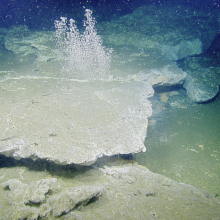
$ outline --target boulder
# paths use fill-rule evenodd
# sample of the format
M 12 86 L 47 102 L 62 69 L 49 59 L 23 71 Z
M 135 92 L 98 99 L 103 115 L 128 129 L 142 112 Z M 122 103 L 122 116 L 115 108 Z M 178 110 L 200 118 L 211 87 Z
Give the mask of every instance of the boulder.
M 203 70 L 191 72 L 188 71 L 188 75 L 183 85 L 184 88 L 186 89 L 188 97 L 193 101 L 198 102 L 206 102 L 211 100 L 218 94 L 220 82 L 216 80 L 215 79 L 214 75 L 218 75 L 217 76 L 220 80 L 219 74 L 212 74 L 213 72 L 213 70 L 212 69 L 208 70 L 204 70 L 203 68 Z M 202 79 L 204 75 L 206 75 L 206 79 Z M 212 75 L 212 77 L 212 78 L 208 76 Z
M 209 56 L 204 54 L 204 56 L 196 57 L 190 57 L 184 60 L 184 69 L 187 73 L 188 74 L 183 85 L 187 92 L 188 97 L 193 101 L 198 102 L 206 102 L 213 99 L 218 93 L 219 92 L 220 80 L 220 69 L 217 65 L 213 65 L 213 63 L 214 59 L 213 58 Z

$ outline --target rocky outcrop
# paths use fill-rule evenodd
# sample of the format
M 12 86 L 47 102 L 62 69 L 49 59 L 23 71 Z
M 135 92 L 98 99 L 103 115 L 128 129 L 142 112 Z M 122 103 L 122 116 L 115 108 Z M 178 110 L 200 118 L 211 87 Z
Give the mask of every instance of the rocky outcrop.
M 9 187 L 9 191 L 5 190 L 2 195 L 7 198 L 7 203 L 4 202 L 4 207 L 1 211 L 0 215 L 1 219 L 9 219 L 13 220 L 20 219 L 28 219 L 33 220 L 40 217 L 44 219 L 54 219 L 54 217 L 62 219 L 156 219 L 164 219 L 165 216 L 168 219 L 191 219 L 193 215 L 193 219 L 216 219 L 220 216 L 219 205 L 219 199 L 215 198 L 205 191 L 199 190 L 189 185 L 178 183 L 168 178 L 152 172 L 145 167 L 135 164 L 126 164 L 122 166 L 105 166 L 102 168 L 89 170 L 78 175 L 75 174 L 72 179 L 59 177 L 56 178 L 42 179 L 36 182 L 34 181 L 28 184 L 21 183 L 25 181 L 11 180 L 2 183 L 3 187 Z M 37 194 L 39 188 L 50 188 L 50 192 L 40 191 L 45 198 L 44 200 L 32 200 L 32 194 Z M 32 186 L 34 191 L 29 195 L 28 190 Z M 31 175 L 43 175 L 37 172 L 30 174 Z M 33 201 L 34 202 L 24 203 L 24 201 Z M 13 186 L 16 181 L 17 185 Z M 0 189 L 1 194 L 3 189 Z
M 153 96 L 153 89 L 149 83 L 142 81 L 115 80 L 105 81 L 83 81 L 48 77 L 28 76 L 22 76 L 17 78 L 9 77 L 4 79 L 1 83 L 1 111 L 0 120 L 2 121 L 0 128 L 2 132 L 0 136 L 0 152 L 7 156 L 12 156 L 16 158 L 42 158 L 51 160 L 59 164 L 76 164 L 89 165 L 95 162 L 98 157 L 134 153 L 146 150 L 144 143 L 147 131 L 148 123 L 148 117 L 152 114 L 151 104 L 147 98 Z
M 98 29 L 105 43 L 110 44 L 116 49 L 122 47 L 132 47 L 130 49 L 118 52 L 113 56 L 117 64 L 115 73 L 117 77 L 120 74 L 117 68 L 121 68 L 123 65 L 128 67 L 124 69 L 129 77 L 137 76 L 146 79 L 153 87 L 182 84 L 186 76 L 186 72 L 189 75 L 185 81 L 184 86 L 190 99 L 196 102 L 203 102 L 211 99 L 218 93 L 218 82 L 212 81 L 212 77 L 204 80 L 202 72 L 208 72 L 204 69 L 196 72 L 186 68 L 184 72 L 177 67 L 175 63 L 169 61 L 176 61 L 191 56 L 200 54 L 208 48 L 217 35 L 219 28 L 219 24 L 216 18 L 216 14 L 211 14 L 206 11 L 199 11 L 183 7 L 179 8 L 174 6 L 163 6 L 156 8 L 151 6 L 138 8 L 131 14 L 123 16 L 118 20 L 98 25 Z M 54 47 L 54 32 L 33 32 L 28 30 L 27 27 L 19 26 L 4 32 L 4 36 L 5 48 L 18 56 L 20 62 L 36 62 L 39 68 L 39 63 L 44 63 L 56 59 L 62 60 L 64 59 Z M 211 68 L 212 75 L 216 75 L 216 69 L 214 74 Z M 123 75 L 123 78 L 127 76 Z
M 192 100 L 196 102 L 206 102 L 213 99 L 218 93 L 219 92 L 220 80 L 220 67 L 217 65 L 213 65 L 214 61 L 213 57 L 210 57 L 210 55 L 203 55 L 205 56 L 195 57 L 190 57 L 184 60 L 184 68 L 188 75 L 185 80 L 183 87 L 186 89 L 188 97 Z
M 213 99 L 218 93 L 219 91 L 220 82 L 219 77 L 220 79 L 219 74 L 213 74 L 213 70 L 212 69 L 208 70 L 203 70 L 191 72 L 188 71 L 188 75 L 183 85 L 183 87 L 187 90 L 187 94 L 190 99 L 196 102 L 206 102 Z M 203 77 L 203 76 L 207 74 L 209 75 L 209 76 Z
M 54 184 L 55 184 L 56 180 L 55 178 L 51 178 L 49 179 L 43 179 L 36 182 L 35 183 L 25 184 L 20 181 L 16 179 L 11 179 L 1 184 L 4 188 L 8 188 L 10 190 L 8 194 L 8 200 L 11 205 L 16 205 L 19 203 L 23 205 L 28 204 L 31 202 L 34 203 L 40 203 L 44 201 L 46 197 L 45 196 Z
M 163 86 L 171 86 L 178 85 L 183 83 L 187 75 L 187 73 L 181 70 L 175 63 L 172 63 L 160 68 L 151 69 L 150 71 L 141 72 L 137 74 L 130 76 L 130 78 L 140 81 L 146 81 L 151 85 L 154 87 Z
M 19 57 L 21 62 L 33 60 L 39 68 L 37 71 L 32 72 L 32 76 L 5 77 L 1 82 L 1 86 L 3 96 L 2 101 L 1 130 L 3 131 L 0 136 L 0 152 L 7 156 L 12 156 L 16 158 L 48 159 L 58 164 L 74 164 L 89 165 L 95 162 L 99 157 L 121 154 L 137 153 L 141 151 L 145 151 L 144 141 L 147 133 L 148 119 L 152 112 L 151 105 L 147 98 L 152 96 L 154 92 L 152 86 L 165 86 L 181 84 L 186 76 L 186 73 L 180 70 L 175 63 L 170 62 L 164 62 L 164 67 L 147 70 L 142 69 L 139 73 L 134 67 L 134 71 L 127 72 L 116 68 L 105 80 L 79 80 L 50 76 L 52 77 L 41 76 L 40 70 L 41 64 L 46 65 L 47 61 L 58 55 L 51 45 L 52 41 L 51 32 L 30 32 L 27 27 L 19 26 L 9 30 L 5 38 L 5 47 L 13 52 Z M 131 55 L 135 60 L 141 57 Z M 13 100 L 15 96 L 17 97 L 15 103 Z M 64 59 L 60 55 L 59 60 Z M 52 75 L 55 73 L 50 69 Z
M 181 5 L 181 7 L 167 4 L 166 5 L 154 6 L 145 6 L 137 8 L 134 12 L 121 17 L 117 20 L 114 20 L 106 24 L 100 24 L 99 29 L 103 31 L 103 36 L 104 42 L 117 46 L 122 45 L 130 45 L 135 47 L 153 51 L 152 55 L 156 54 L 164 57 L 169 60 L 176 61 L 189 56 L 200 54 L 204 51 L 209 48 L 212 42 L 217 35 L 219 28 L 218 17 L 207 11 L 198 10 L 195 8 L 191 8 Z
M 183 59 L 190 59 L 191 56 L 200 55 L 209 48 L 217 36 L 219 29 L 219 21 L 217 13 L 211 13 L 207 10 L 199 10 L 182 5 L 181 7 L 167 4 L 156 7 L 152 6 L 138 7 L 133 13 L 123 16 L 104 25 L 100 24 L 98 29 L 102 30 L 104 42 L 115 46 L 116 47 L 124 46 L 128 47 L 129 46 L 134 50 L 141 51 L 139 54 L 139 65 L 141 65 L 141 60 L 145 59 L 147 64 L 142 65 L 142 68 L 141 72 L 147 73 L 149 69 L 153 76 L 165 70 L 170 64 L 167 64 L 167 60 L 176 61 Z M 184 86 L 190 99 L 196 102 L 204 102 L 210 100 L 215 97 L 219 90 L 219 70 L 210 68 L 206 68 L 198 70 L 193 70 L 184 67 L 184 72 L 188 74 Z M 167 79 L 159 77 L 154 81 L 152 76 L 152 84 L 154 87 L 163 85 L 166 86 L 172 85 L 170 78 Z M 154 63 L 158 68 L 153 68 L 147 63 Z M 179 75 L 175 73 L 181 72 L 181 70 L 173 71 L 175 78 Z M 130 60 L 134 59 L 134 54 L 127 59 Z M 184 79 L 184 77 L 178 82 L 175 84 L 180 84 Z M 128 65 L 130 61 L 125 61 Z M 159 66 L 164 63 L 162 68 Z M 138 60 L 137 55 L 135 60 Z
M 10 215 L 8 213 L 8 219 L 36 219 L 39 217 L 47 217 L 51 214 L 52 216 L 57 217 L 67 213 L 76 207 L 79 209 L 80 206 L 85 206 L 90 201 L 101 196 L 104 191 L 104 187 L 92 186 L 81 186 L 69 188 L 62 191 L 49 196 L 46 195 L 50 189 L 52 192 L 52 185 L 55 185 L 56 179 L 54 178 L 47 179 L 43 179 L 36 182 L 32 182 L 28 185 L 21 182 L 15 179 L 11 179 L 1 184 L 4 187 L 8 187 L 9 189 L 7 200 L 11 207 Z
M 113 21 L 108 24 L 111 32 L 105 27 L 104 41 L 120 47 L 126 45 L 134 47 L 128 55 L 122 52 L 115 55 L 113 65 L 117 64 L 106 80 L 78 80 L 52 76 L 53 77 L 40 76 L 35 71 L 31 76 L 5 77 L 1 82 L 1 122 L 0 129 L 4 132 L 0 133 L 0 153 L 17 158 L 38 158 L 51 160 L 58 164 L 74 164 L 89 165 L 95 162 L 99 157 L 121 154 L 137 153 L 145 150 L 144 141 L 147 133 L 148 119 L 152 112 L 151 105 L 147 98 L 153 95 L 153 87 L 162 86 L 170 86 L 184 83 L 188 96 L 196 102 L 204 102 L 214 97 L 218 91 L 218 75 L 210 69 L 205 72 L 212 77 L 203 77 L 204 70 L 188 70 L 182 71 L 173 61 L 192 55 L 199 54 L 209 46 L 216 35 L 217 26 L 215 18 L 205 12 L 191 11 L 186 11 L 182 8 L 171 9 L 167 7 L 163 8 L 142 7 L 135 10 L 132 14 L 123 16 L 117 21 Z M 64 57 L 58 56 L 58 52 L 54 49 L 53 32 L 31 32 L 24 26 L 12 28 L 4 34 L 5 48 L 20 57 L 20 62 L 32 60 L 37 63 L 39 72 L 41 67 L 39 63 L 45 63 L 54 59 L 63 61 Z M 134 68 L 123 68 L 130 65 Z M 123 56 L 127 57 L 123 64 Z M 197 23 L 196 28 L 191 27 Z
M 71 210 L 75 208 L 80 209 L 80 205 L 82 207 L 87 205 L 90 201 L 97 199 L 102 195 L 104 191 L 104 187 L 96 186 L 91 186 L 87 185 L 89 186 L 80 186 L 67 189 L 58 195 L 51 196 L 51 198 L 49 198 L 49 203 L 51 206 L 51 210 L 53 214 L 53 216 L 58 217 L 62 215 L 63 213 L 67 213 Z
M 29 63 L 37 61 L 38 62 L 46 62 L 57 57 L 56 52 L 54 49 L 54 44 L 53 40 L 54 32 L 50 31 L 31 31 L 25 26 L 15 26 L 7 31 L 4 38 L 4 44 L 6 49 L 13 52 L 19 59 L 20 62 L 27 62 Z
M 147 134 L 148 120 L 152 113 L 151 103 L 147 99 L 155 94 L 152 86 L 157 85 L 173 85 L 182 83 L 187 74 L 180 70 L 174 63 L 159 69 L 152 70 L 148 72 L 128 75 L 125 78 L 117 76 L 105 81 L 101 80 L 94 81 L 78 80 L 63 78 L 32 76 L 5 77 L 1 84 L 1 111 L 0 120 L 2 121 L 0 128 L 3 131 L 0 136 L 0 152 L 7 156 L 12 156 L 16 158 L 48 159 L 58 164 L 72 164 L 90 165 L 96 161 L 99 157 L 121 154 L 137 153 L 141 151 L 145 151 L 144 141 Z

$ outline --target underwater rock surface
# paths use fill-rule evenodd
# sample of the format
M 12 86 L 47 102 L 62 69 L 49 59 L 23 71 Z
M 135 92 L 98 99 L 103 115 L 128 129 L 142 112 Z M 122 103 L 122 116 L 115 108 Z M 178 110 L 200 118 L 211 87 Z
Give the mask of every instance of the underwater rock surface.
M 207 78 L 202 80 L 203 73 L 204 74 L 208 74 L 209 71 L 205 70 L 202 70 L 198 71 L 190 72 L 190 75 L 187 76 L 187 77 L 183 85 L 183 87 L 187 90 L 187 94 L 190 99 L 196 102 L 204 102 L 208 101 L 212 99 L 218 94 L 219 90 L 220 80 L 216 80 L 214 75 L 216 75 L 219 79 L 218 75 L 220 74 L 212 74 L 211 73 L 212 77 L 205 77 Z M 188 70 L 188 75 L 189 73 L 189 71 Z
M 105 166 L 102 168 L 91 169 L 79 175 L 75 175 L 71 179 L 62 177 L 43 179 L 26 184 L 28 190 L 33 185 L 32 194 L 36 194 L 38 188 L 51 188 L 49 193 L 44 192 L 44 200 L 32 203 L 27 203 L 32 196 L 25 190 L 23 180 L 16 180 L 19 183 L 13 191 L 12 186 L 15 180 L 10 180 L 3 182 L 0 190 L 2 195 L 7 198 L 7 202 L 4 202 L 4 208 L 0 214 L 0 218 L 5 219 L 36 219 L 41 216 L 44 219 L 77 219 L 166 219 L 216 219 L 220 216 L 219 205 L 219 199 L 214 197 L 207 192 L 203 191 L 182 183 L 178 183 L 166 177 L 152 172 L 145 167 L 141 166 L 136 163 L 117 166 Z M 21 175 L 33 175 L 26 167 Z M 39 172 L 35 172 L 34 176 L 43 175 Z M 6 186 L 10 187 L 8 190 L 1 189 Z M 16 168 L 10 168 L 13 173 Z M 6 179 L 7 173 L 3 179 Z
M 205 102 L 211 100 L 217 95 L 219 91 L 220 81 L 220 66 L 211 64 L 212 61 L 213 63 L 213 59 L 210 59 L 208 55 L 203 55 L 205 56 L 197 57 L 190 57 L 184 60 L 184 68 L 187 73 L 187 76 L 184 81 L 183 86 L 187 91 L 187 94 L 190 99 L 196 102 Z
M 178 85 L 183 83 L 187 75 L 187 73 L 181 70 L 175 63 L 171 63 L 171 64 L 165 66 L 161 68 L 153 69 L 152 68 L 149 72 L 145 72 L 142 76 L 142 80 L 144 80 L 143 78 L 144 76 L 146 81 L 147 80 L 153 87 L 164 86 L 171 86 Z
M 10 190 L 8 194 L 8 201 L 9 199 L 11 205 L 17 204 L 12 201 L 16 200 L 19 200 L 19 203 L 24 205 L 30 203 L 28 202 L 36 203 L 40 203 L 44 201 L 46 197 L 45 198 L 45 194 L 51 189 L 51 186 L 55 184 L 56 180 L 55 178 L 51 178 L 49 179 L 43 179 L 29 185 L 25 184 L 20 181 L 16 179 L 11 179 L 1 184 L 4 187 L 9 189 Z
M 26 76 L 18 76 L 20 77 L 5 78 L 1 83 L 1 97 L 0 102 L 1 106 L 0 125 L 0 153 L 17 158 L 42 158 L 51 160 L 58 164 L 76 164 L 89 165 L 95 162 L 98 157 L 134 153 L 147 150 L 144 145 L 148 124 L 148 117 L 152 114 L 151 104 L 146 98 L 153 96 L 154 91 L 149 83 L 142 81 L 83 81 L 48 77 Z
M 157 56 L 163 56 L 169 60 L 176 61 L 192 55 L 200 54 L 204 51 L 209 48 L 212 42 L 217 35 L 219 29 L 218 16 L 208 11 L 202 11 L 195 8 L 189 8 L 182 5 L 181 7 L 167 4 L 155 7 L 153 6 L 145 6 L 137 8 L 133 13 L 122 16 L 118 20 L 114 20 L 106 24 L 101 24 L 97 27 L 103 31 L 103 36 L 104 42 L 114 45 L 130 45 L 135 47 L 153 51 Z
M 41 62 L 45 62 L 56 57 L 56 52 L 55 54 L 53 38 L 54 32 L 50 31 L 31 31 L 25 26 L 15 26 L 5 31 L 4 40 L 4 46 L 8 51 L 12 51 L 15 55 L 19 57 L 19 62 L 23 63 L 24 62 L 35 62 L 33 61 Z
M 124 62 L 124 66 L 129 66 L 125 71 L 129 76 L 129 72 L 133 75 L 137 75 L 147 81 L 153 86 L 169 86 L 182 84 L 187 74 L 190 75 L 183 84 L 190 99 L 196 102 L 204 102 L 213 98 L 218 92 L 219 84 L 215 77 L 209 77 L 210 74 L 206 74 L 206 79 L 204 77 L 206 70 L 199 70 L 194 72 L 187 68 L 182 71 L 173 61 L 198 54 L 200 54 L 209 47 L 216 36 L 219 25 L 215 21 L 214 17 L 206 15 L 205 12 L 201 12 L 201 16 L 208 19 L 208 22 L 204 24 L 200 23 L 203 26 L 199 26 L 195 30 L 189 25 L 195 25 L 192 21 L 188 23 L 189 27 L 187 25 L 188 35 L 185 31 L 186 25 L 178 28 L 181 33 L 173 33 L 167 30 L 177 31 L 177 29 L 168 25 L 175 25 L 175 22 L 171 22 L 164 26 L 159 28 L 160 32 L 153 28 L 151 34 L 145 26 L 149 25 L 153 27 L 158 18 L 154 16 L 148 18 L 152 13 L 150 8 L 141 7 L 137 9 L 131 14 L 121 17 L 119 21 L 114 21 L 110 22 L 111 32 L 110 34 L 106 28 L 101 32 L 105 43 L 110 43 L 117 47 L 132 46 L 131 51 L 124 51 L 119 58 L 114 58 L 119 60 L 126 56 L 125 61 L 121 60 L 120 62 Z M 61 62 L 65 61 L 63 56 L 58 56 L 58 52 L 53 45 L 53 31 L 31 31 L 26 27 L 20 26 L 14 27 L 6 31 L 1 35 L 3 40 L 5 49 L 12 51 L 17 56 L 20 63 L 30 62 L 43 63 L 54 60 Z M 141 22 L 146 16 L 146 21 L 142 26 L 143 30 L 136 29 L 132 22 Z M 138 64 L 145 61 L 147 66 L 140 66 L 140 72 L 132 68 Z M 115 43 L 110 40 L 106 40 L 106 38 L 111 38 L 111 35 L 114 35 L 113 40 L 119 38 Z M 120 32 L 114 33 L 114 29 L 120 24 Z M 168 12 L 168 20 L 172 18 L 173 14 Z M 198 15 L 191 15 L 195 22 Z M 200 37 L 199 31 L 204 32 L 204 37 Z M 157 68 L 150 64 L 151 62 L 156 64 Z M 136 37 L 140 34 L 144 35 L 141 37 Z M 129 38 L 129 34 L 133 30 L 132 34 Z M 167 14 L 163 14 L 161 19 Z M 164 24 L 161 20 L 159 24 Z M 98 29 L 103 29 L 100 25 Z M 198 39 L 193 38 L 198 35 Z M 125 54 L 130 52 L 130 56 Z M 130 31 L 126 30 L 131 27 Z M 146 42 L 150 42 L 150 46 Z M 116 69 L 116 76 L 118 75 Z M 163 44 L 167 41 L 166 45 Z M 208 70 L 211 71 L 213 74 L 213 70 Z M 189 14 L 184 16 L 189 16 Z
M 43 179 L 36 182 L 32 182 L 28 185 L 29 184 L 24 184 L 20 181 L 15 179 L 11 179 L 1 184 L 4 188 L 8 187 L 10 191 L 8 193 L 7 200 L 11 207 L 11 209 L 8 215 L 8 219 L 36 219 L 39 217 L 46 217 L 51 213 L 54 217 L 58 217 L 65 213 L 67 213 L 76 207 L 84 206 L 93 198 L 97 198 L 103 194 L 104 188 L 95 186 L 83 186 L 73 187 L 68 189 L 62 190 L 52 190 L 52 186 L 56 183 L 57 179 L 55 178 L 50 178 L 46 179 Z M 47 195 L 49 190 L 53 192 L 56 195 Z M 39 206 L 37 207 L 30 207 L 34 204 Z M 12 217 L 15 216 L 15 218 Z

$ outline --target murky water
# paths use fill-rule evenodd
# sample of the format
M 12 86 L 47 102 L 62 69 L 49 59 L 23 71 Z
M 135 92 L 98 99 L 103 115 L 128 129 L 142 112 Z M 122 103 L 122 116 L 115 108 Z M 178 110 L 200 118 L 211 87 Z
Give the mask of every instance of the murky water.
M 180 90 L 157 94 L 151 99 L 154 111 L 152 116 L 149 120 L 149 124 L 147 137 L 145 143 L 147 150 L 146 152 L 135 155 L 134 158 L 137 162 L 148 167 L 152 172 L 159 173 L 177 181 L 192 185 L 195 187 L 212 192 L 216 196 L 220 195 L 220 188 L 219 184 L 220 180 L 220 111 L 220 94 L 213 102 L 206 104 L 197 104 L 190 101 L 187 97 L 184 90 L 180 88 Z

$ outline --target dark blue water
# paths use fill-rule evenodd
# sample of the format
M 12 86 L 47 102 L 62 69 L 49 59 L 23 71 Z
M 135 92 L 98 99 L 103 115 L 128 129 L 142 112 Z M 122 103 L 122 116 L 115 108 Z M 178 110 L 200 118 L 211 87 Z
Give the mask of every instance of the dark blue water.
M 54 20 L 59 18 L 61 16 L 73 17 L 81 24 L 82 19 L 84 14 L 85 8 L 91 9 L 98 22 L 103 21 L 110 20 L 126 14 L 130 13 L 140 6 L 147 5 L 153 5 L 155 6 L 163 4 L 180 5 L 186 5 L 190 7 L 195 7 L 198 9 L 210 9 L 210 11 L 220 8 L 220 0 L 199 0 L 195 1 L 185 0 L 172 0 L 168 1 L 162 0 L 161 1 L 155 0 L 125 0 L 113 1 L 109 0 L 75 1 L 60 0 L 56 1 L 48 0 L 47 1 L 43 0 L 0 0 L 0 27 L 4 27 L 7 28 L 16 25 L 27 25 L 31 29 L 45 30 L 49 30 L 54 28 Z

